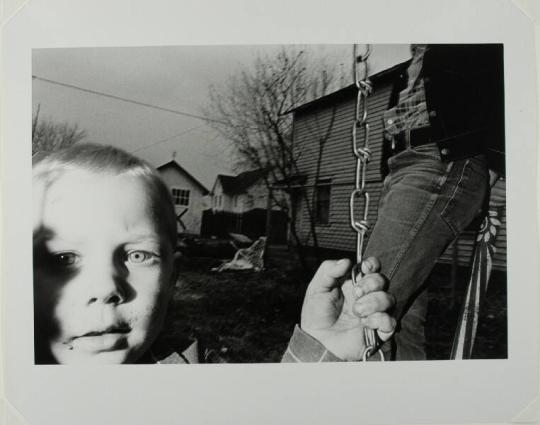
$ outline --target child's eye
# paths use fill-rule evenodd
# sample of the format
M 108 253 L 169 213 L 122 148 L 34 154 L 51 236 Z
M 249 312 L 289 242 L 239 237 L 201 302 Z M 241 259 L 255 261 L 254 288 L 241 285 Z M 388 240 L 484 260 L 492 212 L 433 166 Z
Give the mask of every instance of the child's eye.
M 64 267 L 73 265 L 79 261 L 80 257 L 77 253 L 71 252 L 61 252 L 59 253 L 53 254 L 52 258 L 55 264 L 55 265 Z
M 127 253 L 127 260 L 131 263 L 135 264 L 139 264 L 147 262 L 154 259 L 155 255 L 149 252 L 140 250 L 135 250 Z

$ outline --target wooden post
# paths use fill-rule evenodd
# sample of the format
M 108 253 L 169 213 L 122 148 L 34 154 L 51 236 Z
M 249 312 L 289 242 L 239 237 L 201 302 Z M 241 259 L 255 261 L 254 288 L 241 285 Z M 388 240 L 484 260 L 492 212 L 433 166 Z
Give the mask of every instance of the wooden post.
M 456 301 L 457 295 L 458 269 L 458 246 L 459 236 L 453 241 L 452 252 L 452 257 L 451 280 L 451 295 L 450 308 L 452 309 L 455 307 L 457 300 Z
M 266 241 L 267 247 L 268 247 L 270 243 L 271 227 L 272 205 L 272 187 L 269 187 L 268 192 L 267 203 L 265 231 Z

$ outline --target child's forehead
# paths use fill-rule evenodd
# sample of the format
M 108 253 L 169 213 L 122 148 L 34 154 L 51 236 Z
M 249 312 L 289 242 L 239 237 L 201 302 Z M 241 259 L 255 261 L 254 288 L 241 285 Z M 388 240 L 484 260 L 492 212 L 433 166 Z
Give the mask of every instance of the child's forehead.
M 64 208 L 66 212 L 73 211 L 80 211 L 86 215 L 104 213 L 146 216 L 154 222 L 153 212 L 156 208 L 158 201 L 148 180 L 142 176 L 130 173 L 118 173 L 91 171 L 79 169 L 65 171 L 50 183 L 44 185 L 37 181 L 36 188 L 35 202 L 41 202 L 43 208 L 50 210 L 57 208 Z
M 141 198 L 150 199 L 154 197 L 154 191 L 148 177 L 129 171 L 121 172 L 109 171 L 89 170 L 82 168 L 75 168 L 66 170 L 60 173 L 46 185 L 41 185 L 41 190 L 48 190 L 56 194 L 60 194 L 65 195 L 83 193 L 89 194 L 97 190 L 102 194 L 110 193 L 113 196 L 120 196 L 128 194 Z

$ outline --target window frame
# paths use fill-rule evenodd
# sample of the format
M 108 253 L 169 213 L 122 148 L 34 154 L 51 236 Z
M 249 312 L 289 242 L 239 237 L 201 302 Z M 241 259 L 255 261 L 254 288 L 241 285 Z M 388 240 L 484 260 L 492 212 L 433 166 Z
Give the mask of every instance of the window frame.
M 191 189 L 189 189 L 178 187 L 171 187 L 171 193 L 175 207 L 177 206 L 182 207 L 189 207 L 191 203 Z M 187 198 L 187 203 L 182 203 L 176 201 L 178 201 Z M 179 191 L 178 196 L 174 191 Z
M 314 187 L 315 192 L 314 207 L 315 210 L 314 213 L 315 224 L 321 226 L 330 226 L 331 224 L 332 184 L 332 178 L 319 178 L 316 183 Z M 320 208 L 321 202 L 327 202 L 327 220 L 325 221 L 321 219 Z M 319 190 L 324 188 L 328 190 L 327 200 L 320 201 L 320 194 Z

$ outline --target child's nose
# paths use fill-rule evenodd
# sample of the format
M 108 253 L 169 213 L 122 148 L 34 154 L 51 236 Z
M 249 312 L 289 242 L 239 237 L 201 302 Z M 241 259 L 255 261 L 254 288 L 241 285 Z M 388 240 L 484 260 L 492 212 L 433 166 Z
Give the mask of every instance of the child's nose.
M 114 305 L 120 304 L 124 302 L 124 298 L 121 292 L 116 287 L 115 290 L 104 292 L 100 294 L 96 294 L 96 295 L 89 298 L 88 303 L 91 304 L 98 302 L 101 302 L 105 304 L 116 304 Z
M 126 299 L 126 294 L 122 287 L 122 283 L 112 268 L 111 269 L 99 274 L 99 275 L 94 276 L 93 283 L 90 284 L 90 291 L 88 295 L 88 304 L 100 303 L 107 304 L 122 304 Z

